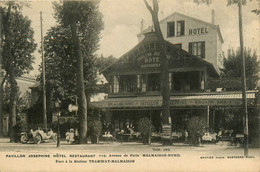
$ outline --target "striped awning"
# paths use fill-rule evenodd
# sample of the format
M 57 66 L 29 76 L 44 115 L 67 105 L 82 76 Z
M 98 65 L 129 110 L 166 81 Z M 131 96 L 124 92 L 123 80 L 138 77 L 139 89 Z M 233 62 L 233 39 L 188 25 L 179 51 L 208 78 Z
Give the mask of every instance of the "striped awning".
M 170 99 L 170 106 L 173 107 L 196 106 L 237 106 L 242 104 L 242 94 L 240 93 L 218 93 L 212 94 L 204 93 L 206 94 L 192 95 L 181 95 L 171 96 Z M 93 102 L 91 103 L 94 107 L 99 108 L 134 108 L 157 107 L 161 107 L 162 105 L 162 96 L 144 96 L 140 97 L 135 97 L 113 98 L 108 98 L 98 102 Z M 246 96 L 249 105 L 253 105 L 255 101 L 256 96 L 256 92 L 248 92 Z

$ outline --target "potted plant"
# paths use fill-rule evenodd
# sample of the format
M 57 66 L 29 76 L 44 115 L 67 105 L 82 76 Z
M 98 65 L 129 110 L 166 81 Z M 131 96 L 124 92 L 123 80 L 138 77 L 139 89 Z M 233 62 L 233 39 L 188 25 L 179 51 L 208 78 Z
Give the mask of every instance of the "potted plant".
M 151 144 L 151 135 L 154 128 L 153 124 L 152 126 L 152 121 L 146 117 L 142 118 L 138 121 L 138 129 L 141 134 L 142 138 L 143 144 Z
M 99 138 L 101 134 L 102 130 L 102 125 L 101 121 L 97 120 L 91 120 L 89 125 L 90 129 L 91 141 L 92 144 L 96 144 L 99 143 Z
M 199 117 L 194 117 L 192 118 L 188 121 L 187 126 L 188 133 L 191 139 L 191 143 L 197 146 L 199 146 L 201 143 L 201 139 L 204 134 L 205 134 L 206 130 L 206 128 L 205 121 L 203 120 Z

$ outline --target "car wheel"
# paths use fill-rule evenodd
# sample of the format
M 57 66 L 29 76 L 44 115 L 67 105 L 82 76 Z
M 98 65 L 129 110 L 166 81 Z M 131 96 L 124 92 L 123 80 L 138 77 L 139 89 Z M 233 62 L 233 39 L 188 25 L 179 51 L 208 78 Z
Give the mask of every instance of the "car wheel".
M 24 135 L 22 135 L 20 141 L 22 142 L 20 143 L 26 144 L 27 142 L 28 141 L 26 136 Z
M 40 135 L 39 134 L 36 134 L 35 138 L 34 136 L 34 142 L 37 144 L 39 144 L 42 140 Z

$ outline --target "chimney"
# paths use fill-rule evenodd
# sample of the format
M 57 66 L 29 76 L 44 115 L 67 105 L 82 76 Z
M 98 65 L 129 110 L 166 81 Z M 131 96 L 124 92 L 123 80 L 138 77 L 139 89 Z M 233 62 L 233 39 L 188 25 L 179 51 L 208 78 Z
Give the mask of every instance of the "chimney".
M 142 33 L 144 29 L 143 30 L 144 26 L 144 19 L 142 19 L 141 22 L 141 33 Z
M 213 9 L 211 15 L 212 13 L 212 16 L 211 21 L 212 19 L 211 23 L 214 24 L 215 24 L 215 13 Z

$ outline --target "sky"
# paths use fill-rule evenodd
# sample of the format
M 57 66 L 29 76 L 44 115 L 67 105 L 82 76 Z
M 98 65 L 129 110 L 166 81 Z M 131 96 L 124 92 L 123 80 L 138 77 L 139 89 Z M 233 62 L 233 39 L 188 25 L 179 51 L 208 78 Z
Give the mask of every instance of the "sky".
M 101 0 L 100 7 L 100 11 L 103 15 L 104 29 L 101 33 L 100 48 L 96 53 L 99 55 L 103 54 L 105 56 L 113 55 L 118 58 L 128 51 L 138 43 L 137 34 L 140 33 L 141 27 L 141 20 L 144 19 L 144 26 L 148 27 L 152 22 L 151 16 L 144 3 L 143 0 Z M 212 0 L 212 4 L 208 5 L 204 4 L 198 5 L 192 2 L 193 0 L 159 0 L 159 20 L 164 18 L 175 12 L 181 13 L 207 22 L 211 22 L 211 12 L 214 8 L 215 14 L 215 24 L 219 25 L 224 41 L 221 49 L 226 53 L 228 48 L 232 48 L 236 49 L 239 45 L 238 14 L 238 10 L 237 5 L 227 6 L 227 0 Z M 34 0 L 32 1 L 28 1 L 31 6 L 30 8 L 24 7 L 23 12 L 32 22 L 32 27 L 35 33 L 34 37 L 37 44 L 37 48 L 40 48 L 41 31 L 40 28 L 40 10 L 43 14 L 43 32 L 45 36 L 48 29 L 56 24 L 53 15 L 52 1 L 50 0 L 40 1 Z M 250 11 L 260 6 L 259 2 L 253 0 L 252 2 L 248 2 L 246 6 L 243 7 L 243 23 L 244 45 L 256 51 L 259 59 L 260 51 L 260 15 L 258 16 Z M 34 69 L 30 74 L 38 74 L 38 66 L 41 61 L 41 55 L 39 54 L 37 49 L 35 53 L 36 61 L 35 59 Z

